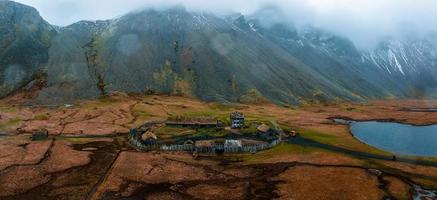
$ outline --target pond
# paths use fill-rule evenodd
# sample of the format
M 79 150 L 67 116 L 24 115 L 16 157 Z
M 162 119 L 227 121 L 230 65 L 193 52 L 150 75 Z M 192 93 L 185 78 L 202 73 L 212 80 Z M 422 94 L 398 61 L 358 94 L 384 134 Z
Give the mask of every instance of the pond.
M 407 111 L 418 112 L 437 112 L 437 109 L 435 108 L 415 108 L 413 109 L 407 109 Z
M 354 136 L 361 141 L 367 144 L 386 151 L 399 155 L 421 156 L 426 157 L 437 157 L 437 125 L 423 126 L 416 126 L 405 124 L 373 121 L 361 122 L 352 122 L 354 121 L 348 123 L 351 131 Z
M 428 190 L 421 187 L 417 185 L 414 185 L 414 189 L 416 193 L 414 200 L 433 199 L 437 199 L 437 191 L 433 190 Z

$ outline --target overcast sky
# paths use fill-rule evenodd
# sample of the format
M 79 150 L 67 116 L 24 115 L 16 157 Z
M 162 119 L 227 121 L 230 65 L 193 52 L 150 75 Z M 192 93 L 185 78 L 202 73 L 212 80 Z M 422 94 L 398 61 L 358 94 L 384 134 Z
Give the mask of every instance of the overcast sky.
M 234 11 L 248 14 L 266 5 L 276 5 L 284 10 L 287 21 L 292 21 L 300 25 L 305 24 L 311 24 L 348 37 L 352 39 L 359 45 L 364 46 L 373 44 L 380 38 L 388 36 L 403 36 L 407 34 L 426 34 L 437 29 L 437 0 L 17 0 L 19 2 L 36 7 L 44 18 L 52 24 L 61 25 L 67 25 L 83 19 L 91 20 L 102 19 L 110 19 L 124 14 L 131 11 L 149 7 L 166 7 L 174 5 L 181 5 L 194 10 L 204 10 L 210 12 L 217 12 Z

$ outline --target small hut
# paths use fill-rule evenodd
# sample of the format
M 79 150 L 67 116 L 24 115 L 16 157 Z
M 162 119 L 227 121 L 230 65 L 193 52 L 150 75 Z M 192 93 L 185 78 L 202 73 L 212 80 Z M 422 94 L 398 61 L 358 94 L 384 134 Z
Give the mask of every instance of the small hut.
M 299 136 L 299 133 L 297 131 L 293 130 L 289 132 L 289 136 L 291 137 L 295 137 Z
M 141 137 L 142 141 L 145 145 L 155 145 L 157 141 L 158 138 L 157 137 L 153 132 L 149 131 L 145 132 Z
M 212 150 L 215 143 L 213 140 L 200 140 L 195 142 L 195 152 L 200 153 L 210 153 Z
M 47 139 L 48 137 L 48 130 L 46 129 L 41 129 L 34 131 L 32 134 L 31 140 L 32 139 L 34 141 Z
M 195 142 L 192 140 L 188 140 L 184 142 L 184 145 L 194 145 Z
M 214 147 L 212 146 L 216 143 L 212 140 L 200 140 L 195 142 L 195 147 L 198 148 L 209 148 Z
M 270 127 L 269 126 L 265 124 L 262 124 L 257 127 L 258 132 L 263 133 L 268 133 L 270 131 Z
M 217 128 L 222 128 L 226 125 L 225 124 L 222 120 L 217 120 L 216 125 L 217 123 Z

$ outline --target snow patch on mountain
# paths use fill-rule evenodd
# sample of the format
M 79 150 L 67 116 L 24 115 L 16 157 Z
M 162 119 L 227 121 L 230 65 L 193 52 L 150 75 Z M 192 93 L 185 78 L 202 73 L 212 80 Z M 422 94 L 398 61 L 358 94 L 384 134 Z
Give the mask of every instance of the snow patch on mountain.
M 405 72 L 403 70 L 401 65 L 398 60 L 396 56 L 391 49 L 388 51 L 388 55 L 389 59 L 388 57 L 391 66 L 396 66 L 399 71 L 404 75 L 405 75 Z

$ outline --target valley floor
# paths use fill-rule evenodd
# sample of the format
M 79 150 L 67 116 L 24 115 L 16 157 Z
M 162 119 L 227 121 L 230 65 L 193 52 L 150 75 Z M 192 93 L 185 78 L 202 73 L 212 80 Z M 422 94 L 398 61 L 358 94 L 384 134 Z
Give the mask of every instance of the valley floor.
M 352 137 L 347 126 L 333 123 L 332 118 L 345 118 L 357 120 L 376 120 L 393 121 L 421 125 L 437 123 L 437 112 L 426 112 L 417 108 L 437 108 L 437 101 L 425 100 L 389 100 L 355 104 L 345 103 L 324 106 L 316 105 L 293 108 L 280 107 L 272 104 L 254 105 L 225 105 L 201 102 L 190 98 L 162 96 L 133 97 L 120 94 L 103 99 L 83 102 L 73 105 L 29 106 L 12 98 L 0 101 L 0 199 L 213 199 L 373 199 L 381 199 L 388 197 L 395 199 L 412 199 L 415 185 L 437 190 L 437 158 L 400 157 L 393 161 L 392 155 L 364 144 Z M 189 153 L 175 152 L 140 152 L 132 148 L 125 139 L 129 129 L 151 120 L 165 120 L 170 117 L 181 116 L 210 116 L 225 119 L 231 111 L 243 111 L 249 120 L 269 121 L 280 126 L 292 127 L 301 133 L 299 137 L 283 143 L 272 149 L 254 154 L 228 154 L 220 156 L 200 156 L 195 159 Z M 29 139 L 31 132 L 39 128 L 47 128 L 50 138 L 42 141 L 33 141 Z

